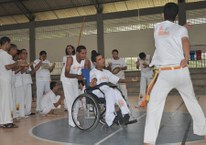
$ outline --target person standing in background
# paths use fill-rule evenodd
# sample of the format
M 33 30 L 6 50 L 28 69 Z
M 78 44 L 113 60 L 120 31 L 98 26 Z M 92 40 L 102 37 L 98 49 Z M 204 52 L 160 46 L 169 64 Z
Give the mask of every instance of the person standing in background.
M 68 81 L 67 80 L 65 76 L 65 67 L 67 60 L 67 58 L 73 55 L 75 55 L 75 48 L 71 45 L 67 45 L 65 51 L 66 56 L 63 57 L 63 66 L 61 74 L 60 79 L 63 85 L 64 81 Z M 68 108 L 66 102 L 66 98 L 64 101 L 64 108 L 66 112 Z M 63 88 L 64 93 L 65 95 L 65 92 Z
M 6 128 L 17 128 L 18 126 L 13 123 L 12 112 L 12 108 L 13 108 L 11 100 L 12 100 L 12 89 L 11 85 L 12 77 L 12 69 L 19 66 L 18 62 L 13 63 L 12 56 L 8 54 L 8 51 L 10 47 L 10 38 L 6 37 L 2 37 L 0 40 L 0 126 Z
M 76 54 L 72 56 L 68 57 L 67 61 L 64 67 L 65 67 L 64 70 L 65 76 L 67 80 L 63 82 L 63 86 L 65 98 L 68 108 L 68 122 L 69 126 L 74 127 L 75 127 L 71 114 L 71 111 L 72 105 L 75 99 L 79 94 L 78 84 L 78 80 L 83 80 L 84 78 L 81 70 L 85 68 L 86 65 L 85 60 L 87 52 L 86 47 L 82 45 L 81 45 L 76 48 Z M 73 113 L 77 114 L 78 109 Z M 77 118 L 73 118 L 76 119 L 77 121 Z
M 119 57 L 119 53 L 117 49 L 113 49 L 115 50 L 112 50 L 112 58 L 108 60 L 108 69 L 115 75 L 121 79 L 125 79 L 125 72 L 123 71 L 127 70 L 127 67 L 125 62 L 123 58 Z M 128 95 L 127 90 L 126 83 L 118 83 L 118 86 L 122 92 L 126 100 L 128 101 Z
M 12 107 L 13 105 L 12 110 L 12 115 L 13 119 L 17 119 L 18 116 L 17 115 L 16 99 L 15 92 L 15 71 L 12 71 L 12 84 L 11 82 L 12 90 L 12 101 L 11 99 L 12 103 Z M 10 48 L 8 52 L 12 57 L 13 59 L 13 63 L 14 63 L 16 62 L 18 58 L 19 50 L 18 50 L 16 45 L 14 44 L 12 44 L 11 43 Z M 17 67 L 16 68 L 17 70 Z
M 149 67 L 150 61 L 151 63 L 151 58 L 149 54 L 144 54 L 146 53 L 143 52 L 139 53 L 139 57 L 137 59 L 136 63 L 136 67 L 138 70 L 139 68 L 141 72 L 140 81 L 140 92 L 139 97 L 135 106 L 135 108 L 136 108 L 140 107 L 142 102 L 144 99 L 146 92 L 146 90 L 152 79 L 153 73 L 153 68 Z
M 43 96 L 46 92 L 50 91 L 50 86 L 51 76 L 50 72 L 52 72 L 55 67 L 55 63 L 51 64 L 46 58 L 47 58 L 47 52 L 45 51 L 41 51 L 39 54 L 39 58 L 35 60 L 33 66 L 36 72 L 36 87 L 37 91 L 36 95 L 37 95 L 36 107 L 36 111 L 39 112 L 40 110 L 40 102 Z
M 20 58 L 25 61 L 26 64 L 28 64 L 28 67 L 25 67 L 22 72 L 22 80 L 24 91 L 24 97 L 25 111 L 25 115 L 27 116 L 31 115 L 35 115 L 36 114 L 31 112 L 32 102 L 32 86 L 31 88 L 32 83 L 32 79 L 31 74 L 35 73 L 34 72 L 34 69 L 31 62 L 30 65 L 27 61 L 28 57 L 28 53 L 26 49 L 21 49 L 19 55 Z

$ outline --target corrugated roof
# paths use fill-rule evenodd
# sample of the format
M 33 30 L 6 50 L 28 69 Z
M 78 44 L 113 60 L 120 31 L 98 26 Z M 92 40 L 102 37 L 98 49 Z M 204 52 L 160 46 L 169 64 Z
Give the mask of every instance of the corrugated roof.
M 102 5 L 103 9 L 103 13 L 106 13 L 124 11 L 138 9 L 153 7 L 163 6 L 165 3 L 170 2 L 177 2 L 177 0 L 1 0 L 0 3 L 0 25 L 15 24 L 29 22 L 29 19 L 33 19 L 35 16 L 35 21 L 42 21 L 46 20 L 66 18 L 73 17 L 89 15 L 93 15 L 97 13 L 96 8 L 98 4 Z M 186 2 L 196 2 L 201 1 L 203 0 L 186 0 Z

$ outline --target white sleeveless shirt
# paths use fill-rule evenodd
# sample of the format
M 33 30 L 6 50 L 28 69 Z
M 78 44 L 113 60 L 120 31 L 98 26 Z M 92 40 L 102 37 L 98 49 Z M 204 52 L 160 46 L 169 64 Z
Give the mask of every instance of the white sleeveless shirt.
M 78 61 L 77 63 L 76 55 L 72 55 L 74 56 L 71 56 L 73 60 L 70 70 L 70 74 L 74 74 L 81 75 L 82 72 L 80 71 L 84 68 L 85 60 L 83 60 L 79 63 Z M 61 75 L 61 81 L 69 82 L 68 81 L 70 82 L 71 81 L 75 81 L 78 79 L 74 78 L 69 78 L 65 76 L 65 73 L 66 63 L 63 67 Z

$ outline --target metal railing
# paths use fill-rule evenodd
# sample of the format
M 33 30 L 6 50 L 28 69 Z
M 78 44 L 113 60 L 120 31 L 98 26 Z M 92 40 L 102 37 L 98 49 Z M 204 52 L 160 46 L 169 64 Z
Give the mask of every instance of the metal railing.
M 202 56 L 201 60 L 190 60 L 189 63 L 189 68 L 206 68 L 206 55 L 204 54 L 202 54 Z M 127 71 L 136 71 L 134 70 L 138 71 L 140 69 L 136 69 L 136 62 L 137 58 L 135 57 L 127 57 L 123 59 L 125 60 L 127 67 Z M 63 65 L 62 62 L 56 62 L 56 64 L 55 68 L 51 74 L 52 75 L 60 75 L 62 70 Z

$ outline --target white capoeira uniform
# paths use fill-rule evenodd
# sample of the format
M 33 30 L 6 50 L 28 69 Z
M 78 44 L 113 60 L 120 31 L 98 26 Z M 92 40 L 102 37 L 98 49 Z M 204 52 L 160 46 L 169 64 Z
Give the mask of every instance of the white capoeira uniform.
M 123 58 L 118 58 L 120 59 L 116 60 L 112 58 L 113 59 L 108 60 L 108 63 L 112 64 L 111 65 L 111 70 L 113 70 L 117 67 L 125 67 L 126 65 L 126 64 Z M 126 83 L 119 83 L 118 86 L 122 92 L 126 100 L 128 100 L 128 95 L 127 90 Z M 120 70 L 117 74 L 115 74 L 116 76 L 122 79 L 125 79 L 125 74 L 124 70 Z
M 32 81 L 31 74 L 25 72 L 25 73 L 22 74 L 23 84 L 25 95 L 24 94 L 25 99 L 24 97 L 25 100 L 24 102 L 25 104 L 25 115 L 27 115 L 31 114 L 32 100 L 32 89 L 31 84 L 32 86 Z M 32 71 L 30 67 L 27 71 L 30 72 Z
M 17 108 L 16 104 L 17 106 L 16 102 L 17 104 L 16 97 L 16 92 L 15 94 L 16 91 L 15 86 L 16 78 L 15 71 L 12 71 L 12 82 L 11 80 L 12 84 L 11 82 L 12 92 L 12 100 L 13 106 L 12 104 L 13 108 L 12 110 L 13 118 L 17 118 L 18 117 L 17 112 L 16 108 L 17 110 Z M 15 63 L 14 59 L 13 62 L 14 63 Z
M 61 105 L 59 105 L 56 107 L 55 108 L 54 103 L 57 103 L 59 101 L 60 97 L 59 95 L 55 95 L 53 91 L 51 90 L 45 94 L 42 99 L 40 105 L 41 103 L 41 114 L 45 115 L 49 113 L 52 109 L 56 109 L 61 107 Z
M 49 91 L 50 91 L 50 83 L 51 79 L 50 76 L 50 72 L 49 68 L 51 65 L 50 61 L 46 60 L 45 59 L 42 63 L 42 64 L 38 70 L 36 72 L 36 87 L 37 91 L 36 95 L 37 95 L 36 107 L 36 111 L 39 112 L 40 110 L 40 103 L 43 96 L 43 95 Z M 35 67 L 40 61 L 40 59 L 36 59 L 34 62 L 34 69 Z
M 66 65 L 67 59 L 70 55 L 65 55 L 67 56 L 63 56 L 63 60 L 62 63 L 63 65 L 61 74 L 60 79 L 60 80 L 62 83 L 63 85 L 63 81 L 65 81 L 64 77 L 65 79 L 65 70 L 64 66 Z M 66 102 L 66 99 L 64 99 L 64 109 L 68 109 Z M 63 71 L 63 69 L 64 69 L 64 70 Z M 64 89 L 63 90 L 64 92 Z
M 64 93 L 66 102 L 68 109 L 68 121 L 69 125 L 75 127 L 75 125 L 72 118 L 71 113 L 71 108 L 74 101 L 79 94 L 78 83 L 78 79 L 76 78 L 71 78 L 65 77 L 65 73 L 66 63 L 63 67 L 61 77 Z M 74 56 L 71 56 L 73 60 L 73 62 L 70 69 L 70 74 L 76 74 L 80 75 L 81 74 L 81 70 L 85 67 L 84 66 L 85 61 L 83 59 L 79 64 L 76 59 L 76 55 L 72 55 Z
M 160 70 L 159 76 L 151 92 L 150 96 L 150 100 L 147 107 L 147 114 L 145 127 L 144 138 L 144 143 L 155 144 L 159 130 L 161 120 L 163 112 L 166 99 L 169 92 L 174 88 L 176 88 L 180 94 L 188 110 L 192 117 L 193 121 L 193 128 L 194 134 L 201 135 L 206 135 L 206 120 L 203 112 L 195 96 L 193 87 L 188 67 L 184 67 L 186 68 L 182 68 L 174 70 Z M 165 21 L 156 25 L 155 28 L 154 34 L 156 49 L 150 66 L 154 65 L 158 67 L 171 66 L 179 66 L 182 59 L 184 59 L 184 53 L 182 47 L 182 43 L 181 39 L 184 37 L 188 37 L 188 32 L 186 28 L 182 26 L 176 24 L 169 21 Z
M 140 92 L 139 96 L 142 97 L 146 96 L 145 95 L 147 86 L 149 85 L 152 79 L 153 71 L 151 67 L 147 67 L 145 68 L 143 64 L 145 63 L 150 64 L 151 59 L 150 56 L 151 55 L 146 54 L 146 56 L 145 60 L 141 60 L 138 56 L 136 64 L 137 63 L 139 63 L 141 72 L 140 83 Z
M 23 74 L 21 72 L 17 72 L 19 73 L 15 74 L 15 91 L 16 105 L 18 106 L 19 110 L 17 110 L 18 114 L 17 112 L 17 117 L 25 117 L 25 90 L 23 84 Z
M 13 103 L 12 102 L 12 89 L 11 84 L 12 74 L 12 70 L 7 70 L 5 66 L 6 65 L 11 64 L 13 63 L 12 58 L 12 56 L 10 55 L 5 51 L 1 49 L 0 50 L 0 125 L 11 123 L 13 123 L 12 114 Z
M 120 107 L 122 115 L 129 114 L 130 111 L 129 110 L 126 102 L 123 98 L 121 94 L 117 89 L 109 87 L 110 86 L 104 85 L 100 87 L 100 90 L 105 94 L 106 104 L 106 114 L 105 119 L 108 126 L 111 126 L 115 117 L 115 104 L 116 104 Z M 97 79 L 97 85 L 98 85 L 104 82 L 110 82 L 114 84 L 117 84 L 120 78 L 116 76 L 109 71 L 105 69 L 101 70 L 98 70 L 95 68 L 90 71 L 90 81 L 95 78 Z M 98 90 L 94 90 L 93 92 L 96 96 L 101 97 L 103 97 L 103 94 Z

